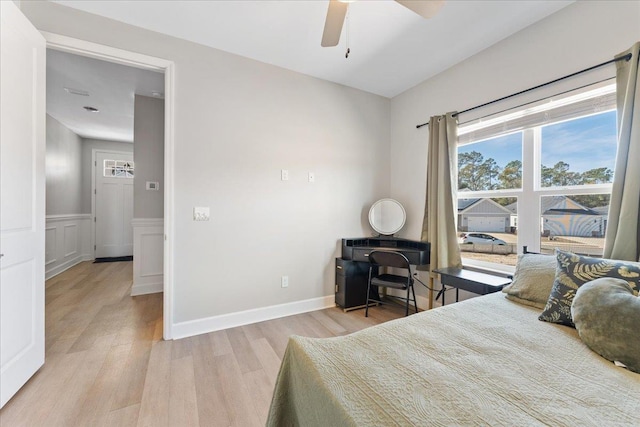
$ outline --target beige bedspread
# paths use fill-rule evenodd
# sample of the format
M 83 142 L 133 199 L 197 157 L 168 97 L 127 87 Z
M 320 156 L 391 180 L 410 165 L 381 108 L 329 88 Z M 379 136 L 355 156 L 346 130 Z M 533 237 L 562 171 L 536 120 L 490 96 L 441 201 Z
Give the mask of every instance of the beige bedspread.
M 320 339 L 292 337 L 285 354 L 276 386 L 267 426 L 385 426 L 406 425 L 429 426 L 640 426 L 640 375 L 615 366 L 590 350 L 582 343 L 573 328 L 538 321 L 539 310 L 506 300 L 503 294 L 499 293 L 462 302 L 377 326 L 343 337 Z

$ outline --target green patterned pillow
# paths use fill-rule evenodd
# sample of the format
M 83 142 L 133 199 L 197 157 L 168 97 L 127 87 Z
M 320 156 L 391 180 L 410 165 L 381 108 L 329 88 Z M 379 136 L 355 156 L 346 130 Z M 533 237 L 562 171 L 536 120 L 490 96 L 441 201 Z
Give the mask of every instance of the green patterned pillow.
M 539 320 L 566 325 L 574 327 L 571 311 L 571 306 L 576 292 L 581 285 L 593 280 L 604 277 L 618 278 L 628 282 L 636 297 L 640 288 L 640 263 L 625 261 L 587 257 L 556 249 L 557 266 L 554 283 L 548 300 Z

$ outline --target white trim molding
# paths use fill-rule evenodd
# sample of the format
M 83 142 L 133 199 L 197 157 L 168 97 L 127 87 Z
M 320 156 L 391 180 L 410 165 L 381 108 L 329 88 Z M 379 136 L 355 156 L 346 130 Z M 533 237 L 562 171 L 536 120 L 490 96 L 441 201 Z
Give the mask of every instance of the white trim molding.
M 327 296 L 253 309 L 200 319 L 182 322 L 174 324 L 173 333 L 173 338 L 178 339 L 245 325 L 274 319 L 328 308 L 335 306 L 335 294 Z
M 93 253 L 91 245 L 91 214 L 65 214 L 63 215 L 48 215 L 45 219 L 45 279 L 49 279 L 57 275 L 83 261 L 93 260 Z
M 163 218 L 134 218 L 131 222 L 133 230 L 133 245 L 134 249 L 133 266 L 133 283 L 131 292 L 131 296 L 162 292 L 164 284 L 163 265 L 164 229 L 164 222 Z

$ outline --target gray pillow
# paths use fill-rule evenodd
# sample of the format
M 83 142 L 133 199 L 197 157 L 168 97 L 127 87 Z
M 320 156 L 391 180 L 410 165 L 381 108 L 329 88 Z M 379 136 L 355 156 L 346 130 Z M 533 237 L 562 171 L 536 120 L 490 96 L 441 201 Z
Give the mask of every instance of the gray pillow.
M 594 351 L 610 361 L 617 361 L 623 363 L 629 370 L 640 373 L 640 336 L 638 329 L 640 322 L 640 298 L 634 296 L 632 288 L 626 280 L 611 278 L 601 278 L 589 282 L 581 286 L 577 291 L 571 307 L 572 317 L 579 334 L 584 343 Z
M 556 259 L 554 256 L 537 254 L 520 254 L 518 258 L 514 275 L 513 282 L 509 285 L 503 288 L 503 292 L 507 294 L 506 298 L 519 303 L 539 308 L 544 308 L 549 297 L 554 281 L 556 269 Z
M 636 296 L 640 287 L 640 263 L 627 261 L 603 259 L 577 255 L 573 253 L 556 249 L 557 266 L 554 284 L 543 312 L 539 315 L 539 320 L 571 326 L 574 326 L 571 313 L 571 305 L 576 292 L 580 286 L 588 282 L 599 278 L 608 277 L 626 280 Z

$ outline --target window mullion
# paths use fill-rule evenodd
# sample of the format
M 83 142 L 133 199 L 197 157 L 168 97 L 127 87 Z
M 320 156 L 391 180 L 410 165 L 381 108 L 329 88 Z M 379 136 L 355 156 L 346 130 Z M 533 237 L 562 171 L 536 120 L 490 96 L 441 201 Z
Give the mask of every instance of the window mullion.
M 540 197 L 536 190 L 539 186 L 540 172 L 540 162 L 541 130 L 538 126 L 537 128 L 528 129 L 523 132 L 523 162 L 522 193 L 518 200 L 518 250 L 526 245 L 532 251 L 539 252 L 540 248 Z

